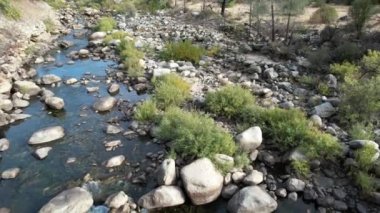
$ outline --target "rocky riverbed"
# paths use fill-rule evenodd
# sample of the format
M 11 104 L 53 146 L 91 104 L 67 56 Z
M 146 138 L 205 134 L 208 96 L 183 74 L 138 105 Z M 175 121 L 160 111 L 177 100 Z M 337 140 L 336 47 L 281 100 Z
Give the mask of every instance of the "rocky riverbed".
M 154 126 L 133 121 L 132 116 L 136 103 L 149 97 L 147 93 L 152 86 L 149 82 L 151 77 L 177 72 L 192 84 L 193 104 L 203 104 L 205 91 L 212 91 L 223 85 L 238 84 L 249 89 L 259 97 L 260 104 L 268 107 L 277 105 L 283 108 L 301 107 L 310 113 L 312 121 L 327 132 L 337 136 L 346 144 L 347 152 L 368 142 L 349 142 L 345 132 L 329 120 L 335 113 L 340 100 L 336 96 L 325 97 L 300 85 L 296 79 L 305 74 L 303 69 L 306 65 L 301 57 L 297 62 L 276 61 L 252 51 L 258 46 L 247 42 L 237 41 L 212 27 L 193 26 L 186 15 L 168 16 L 168 14 L 142 15 L 132 18 L 116 15 L 119 30 L 128 32 L 136 41 L 136 47 L 150 52 L 144 59 L 146 77 L 130 78 L 123 72 L 115 51 L 116 39 L 105 46 L 102 42 L 107 33 L 103 32 L 92 33 L 89 29 L 100 15 L 98 11 L 87 9 L 83 15 L 69 9 L 60 12 L 60 20 L 67 29 L 61 29 L 63 36 L 53 44 L 53 50 L 44 55 L 38 55 L 33 62 L 24 65 L 18 78 L 0 78 L 1 105 L 0 118 L 0 173 L 0 206 L 15 212 L 50 212 L 58 210 L 76 212 L 106 212 L 110 209 L 115 212 L 136 212 L 153 209 L 177 206 L 181 210 L 212 212 L 242 212 L 246 211 L 263 212 L 310 212 L 343 211 L 376 212 L 377 206 L 360 199 L 358 189 L 351 184 L 349 178 L 336 165 L 326 166 L 314 161 L 313 176 L 309 182 L 296 178 L 282 165 L 290 158 L 303 157 L 296 151 L 285 155 L 264 145 L 260 127 L 252 127 L 241 133 L 230 127 L 240 145 L 250 152 L 251 167 L 241 170 L 235 170 L 223 175 L 218 171 L 210 160 L 206 158 L 195 160 L 166 158 L 166 144 L 152 137 Z M 220 46 L 223 50 L 220 57 L 203 57 L 198 66 L 186 61 L 158 61 L 154 54 L 163 49 L 167 40 L 190 39 L 207 47 Z M 337 87 L 337 79 L 329 74 L 325 79 L 332 89 Z M 375 193 L 371 199 L 375 203 L 379 202 L 379 195 Z M 220 160 L 229 161 L 231 157 L 220 155 Z M 219 123 L 229 129 L 229 123 Z M 163 211 L 179 210 L 170 208 Z

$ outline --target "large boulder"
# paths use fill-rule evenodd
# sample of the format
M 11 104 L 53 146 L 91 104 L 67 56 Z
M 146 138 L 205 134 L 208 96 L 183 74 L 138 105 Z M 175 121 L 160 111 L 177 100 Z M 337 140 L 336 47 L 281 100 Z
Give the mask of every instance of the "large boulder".
M 41 83 L 46 85 L 50 85 L 54 83 L 60 82 L 62 80 L 59 76 L 52 74 L 46 74 L 48 75 L 44 75 L 41 79 Z
M 263 140 L 262 136 L 262 132 L 260 128 L 261 127 L 256 126 L 254 127 L 252 127 L 246 130 L 237 136 L 236 139 L 240 147 L 245 151 L 250 152 L 254 150 L 260 146 Z
M 23 94 L 27 94 L 31 96 L 33 96 L 38 95 L 41 90 L 42 89 L 33 82 L 29 81 L 16 81 L 14 84 L 15 89 L 21 93 Z
M 300 192 L 304 190 L 306 185 L 305 182 L 299 179 L 294 178 L 290 178 L 286 183 L 287 190 L 293 192 Z
M 223 177 L 217 170 L 211 161 L 207 158 L 203 158 L 197 160 L 186 166 L 182 168 L 181 172 L 181 176 L 185 189 L 193 204 L 197 205 L 201 205 L 209 203 L 217 199 L 221 192 L 223 185 Z
M 336 110 L 332 104 L 328 102 L 326 102 L 316 106 L 315 106 L 312 112 L 317 115 L 321 117 L 322 118 L 327 118 L 333 115 L 336 111 Z
M 162 163 L 160 167 L 158 168 L 156 177 L 159 185 L 172 185 L 175 183 L 176 179 L 176 174 L 175 161 L 172 159 L 165 159 Z
M 111 110 L 115 105 L 117 101 L 117 99 L 113 97 L 104 97 L 100 99 L 93 105 L 93 108 L 97 111 L 102 112 Z
M 161 186 L 144 195 L 138 200 L 138 204 L 144 208 L 148 209 L 148 210 L 152 209 L 168 207 L 177 206 L 185 203 L 185 198 L 184 194 L 180 188 L 176 186 Z
M 62 192 L 56 196 L 52 199 L 40 209 L 39 213 L 61 213 L 65 212 L 86 213 L 90 209 L 93 204 L 93 199 L 90 193 L 82 188 L 76 187 Z
M 27 142 L 31 145 L 34 145 L 46 143 L 57 140 L 64 137 L 65 133 L 64 132 L 64 128 L 60 126 L 52 126 L 54 127 L 50 127 L 44 128 L 34 133 L 29 140 L 29 142 Z
M 0 78 L 0 94 L 5 93 L 11 92 L 10 91 L 12 87 L 11 83 L 7 80 L 6 79 Z
M 245 213 L 252 212 L 269 213 L 275 211 L 277 208 L 277 202 L 266 192 L 258 186 L 250 186 L 242 189 L 234 195 L 228 203 L 228 211 L 235 213 Z

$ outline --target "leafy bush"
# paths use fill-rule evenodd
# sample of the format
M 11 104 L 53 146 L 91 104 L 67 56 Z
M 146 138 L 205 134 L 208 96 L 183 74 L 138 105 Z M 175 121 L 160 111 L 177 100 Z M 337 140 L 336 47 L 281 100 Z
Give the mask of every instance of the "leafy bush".
M 125 59 L 124 63 L 124 67 L 126 68 L 128 76 L 131 77 L 139 77 L 144 76 L 145 71 L 143 66 L 142 65 L 141 61 L 142 59 L 135 57 L 130 57 L 126 59 Z
M 368 171 L 372 167 L 374 163 L 373 159 L 375 155 L 377 152 L 376 148 L 373 145 L 367 144 L 365 146 L 360 149 L 356 151 L 355 156 L 356 162 L 357 162 L 360 169 L 360 170 L 364 171 Z
M 116 21 L 111 17 L 104 17 L 100 19 L 96 27 L 96 30 L 99 31 L 103 31 L 105 32 L 110 31 L 114 29 L 115 29 L 116 25 Z
M 327 83 L 321 82 L 317 85 L 317 90 L 321 95 L 328 96 L 331 94 L 331 90 L 329 86 L 328 87 Z
M 171 148 L 181 155 L 186 156 L 207 157 L 211 158 L 216 154 L 221 153 L 219 154 L 234 155 L 236 148 L 232 136 L 220 127 L 218 127 L 212 119 L 205 115 L 200 114 L 196 112 L 187 112 L 175 107 L 170 107 L 165 113 L 162 118 L 158 128 L 157 135 L 159 139 L 167 141 L 172 141 L 173 143 Z
M 154 13 L 155 12 L 158 10 L 161 10 L 166 8 L 169 7 L 169 1 L 167 0 L 143 0 L 139 2 L 138 5 L 137 5 L 139 9 L 150 12 Z
M 56 9 L 59 9 L 65 7 L 66 3 L 64 0 L 43 0 L 46 2 L 52 7 Z
M 332 60 L 330 53 L 330 49 L 326 47 L 323 47 L 315 51 L 310 52 L 307 54 L 307 58 L 311 65 L 311 68 L 316 70 L 317 71 L 322 71 L 328 69 L 328 66 Z
M 242 151 L 240 151 L 236 154 L 235 154 L 234 158 L 234 162 L 235 168 L 237 168 L 241 169 L 249 165 L 251 162 L 248 156 L 248 154 Z
M 143 76 L 144 74 L 144 68 L 141 63 L 142 58 L 144 57 L 144 53 L 140 51 L 135 47 L 135 43 L 132 41 L 124 39 L 125 40 L 122 40 L 118 47 L 118 52 L 121 58 L 124 62 L 124 65 L 127 70 L 128 76 L 132 77 L 136 77 Z M 121 33 L 114 35 L 117 36 L 122 36 Z
M 348 62 L 344 62 L 341 64 L 334 64 L 330 65 L 330 70 L 333 74 L 338 75 L 338 77 L 346 82 L 350 82 L 355 81 L 358 77 L 360 71 L 358 66 L 352 63 Z
M 362 190 L 366 193 L 373 192 L 371 191 L 376 191 L 376 189 L 375 178 L 371 176 L 364 172 L 360 171 L 355 175 L 355 181 L 357 185 L 359 185 Z
M 334 137 L 329 134 L 327 134 L 313 128 L 309 128 L 305 133 L 304 137 L 303 142 L 300 146 L 300 148 L 306 156 L 310 159 L 326 159 L 333 160 L 337 158 L 335 157 L 341 156 L 342 151 L 342 147 L 338 140 Z
M 216 114 L 225 116 L 228 118 L 234 117 L 239 114 L 241 110 L 247 106 L 253 105 L 255 102 L 255 98 L 251 94 L 249 90 L 244 89 L 239 86 L 227 86 L 218 91 L 208 93 L 206 97 L 206 103 L 207 109 L 211 112 Z
M 361 66 L 363 70 L 364 74 L 368 74 L 371 76 L 373 76 L 380 75 L 380 52 L 378 51 L 369 50 L 368 54 L 364 56 L 363 57 L 361 60 Z
M 363 79 L 360 81 L 353 83 L 345 83 L 342 87 L 341 103 L 339 109 L 340 114 L 343 122 L 350 123 L 374 123 L 380 121 L 380 76 L 369 79 Z
M 55 24 L 52 19 L 48 18 L 43 21 L 43 22 L 45 26 L 46 30 L 46 31 L 50 33 L 54 31 L 56 27 Z
M 373 126 L 371 124 L 367 125 L 366 125 L 362 123 L 355 123 L 351 128 L 349 132 L 349 136 L 350 135 L 352 139 L 357 140 L 372 140 L 375 138 Z
M 363 52 L 360 47 L 356 44 L 351 42 L 344 42 L 332 51 L 332 58 L 334 62 L 336 62 L 340 63 L 346 61 L 355 61 L 361 58 L 363 54 Z
M 335 8 L 331 6 L 327 5 L 322 5 L 318 10 L 314 12 L 310 19 L 310 22 L 314 24 L 322 24 L 320 23 L 326 24 L 330 24 L 334 22 L 338 17 L 338 14 Z
M 295 160 L 291 162 L 291 166 L 294 171 L 295 171 L 297 175 L 304 177 L 307 177 L 310 173 L 310 167 L 308 162 L 304 160 Z
M 208 49 L 207 48 L 206 54 L 207 56 L 212 57 L 213 57 L 219 54 L 221 50 L 221 47 L 216 45 L 217 46 L 213 46 Z
M 362 32 L 362 30 L 366 23 L 368 21 L 372 14 L 372 11 L 373 7 L 372 0 L 354 0 L 350 9 L 350 14 L 353 19 L 353 24 L 356 30 L 357 30 L 358 36 L 360 36 Z
M 161 52 L 160 57 L 164 60 L 179 60 L 190 61 L 194 63 L 198 64 L 202 56 L 205 52 L 204 48 L 192 44 L 191 41 L 187 40 L 186 41 L 174 42 L 173 42 L 166 44 L 164 51 Z
M 154 97 L 156 101 L 159 108 L 164 109 L 170 106 L 179 106 L 183 103 L 190 98 L 190 84 L 185 81 L 179 76 L 175 74 L 169 74 L 160 77 L 154 81 L 155 87 L 155 92 Z
M 0 0 L 0 12 L 7 18 L 15 20 L 19 20 L 21 17 L 21 15 L 19 11 L 13 6 L 9 0 Z
M 113 40 L 118 40 L 123 41 L 128 35 L 128 33 L 121 31 L 116 31 L 118 32 L 113 32 L 113 33 L 106 36 L 103 41 L 106 43 L 108 43 L 112 41 Z
M 156 104 L 154 100 L 147 100 L 137 106 L 134 116 L 134 120 L 135 119 L 139 121 L 153 121 L 157 118 L 158 110 L 156 106 Z

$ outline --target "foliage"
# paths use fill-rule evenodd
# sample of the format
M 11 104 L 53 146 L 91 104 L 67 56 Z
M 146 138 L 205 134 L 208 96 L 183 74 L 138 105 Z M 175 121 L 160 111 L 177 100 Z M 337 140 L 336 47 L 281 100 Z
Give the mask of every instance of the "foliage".
M 350 42 L 344 42 L 332 51 L 332 58 L 334 61 L 335 62 L 354 61 L 360 59 L 362 55 L 362 51 L 358 45 L 354 43 Z
M 328 87 L 327 83 L 321 82 L 317 85 L 317 90 L 321 95 L 328 96 L 331 94 L 331 90 L 329 86 Z
M 118 31 L 114 32 L 106 36 L 103 41 L 106 43 L 108 43 L 112 41 L 113 40 L 119 40 L 121 41 L 125 39 L 128 35 L 128 33 L 121 31 Z
M 344 62 L 341 64 L 336 63 L 331 65 L 330 66 L 330 70 L 333 74 L 338 75 L 338 77 L 346 82 L 351 82 L 357 80 L 359 72 L 359 67 L 356 65 L 352 63 L 348 62 Z
M 43 22 L 45 26 L 47 32 L 51 33 L 52 32 L 56 29 L 56 27 L 54 21 L 50 18 L 48 18 L 43 21 Z
M 115 29 L 116 25 L 116 21 L 111 17 L 104 17 L 99 20 L 97 25 L 96 28 L 97 31 L 103 31 L 105 32 L 110 31 L 114 29 Z
M 371 176 L 364 172 L 360 171 L 358 171 L 354 178 L 357 185 L 359 185 L 362 190 L 366 193 L 368 193 L 376 190 L 375 178 Z
M 170 107 L 165 113 L 162 118 L 158 128 L 157 135 L 159 139 L 167 141 L 172 141 L 173 143 L 171 148 L 183 156 L 207 157 L 211 158 L 216 154 L 234 155 L 236 149 L 235 144 L 231 135 L 227 133 L 224 129 L 216 125 L 212 119 L 205 115 L 200 114 L 196 112 L 188 112 L 175 107 Z
M 122 40 L 117 49 L 119 54 L 121 58 L 124 62 L 125 67 L 127 70 L 128 75 L 131 77 L 136 77 L 143 76 L 144 74 L 144 68 L 141 63 L 142 58 L 144 57 L 144 53 L 138 50 L 135 46 L 135 45 L 134 41 L 133 41 L 126 39 Z M 120 36 L 120 34 L 117 35 Z
M 365 146 L 356 151 L 355 156 L 356 162 L 357 162 L 360 169 L 360 170 L 364 171 L 368 171 L 372 167 L 374 163 L 373 159 L 375 155 L 377 152 L 376 148 L 373 145 L 367 144 Z
M 65 7 L 66 3 L 64 0 L 43 0 L 46 2 L 52 7 L 56 9 L 59 9 Z
M 155 92 L 154 97 L 156 101 L 159 108 L 164 109 L 168 108 L 170 106 L 179 106 L 185 102 L 186 100 L 190 98 L 190 85 L 179 76 L 175 74 L 170 74 L 157 78 L 154 83 L 155 87 Z
M 234 159 L 235 168 L 240 168 L 238 169 L 242 168 L 241 169 L 249 165 L 251 162 L 249 158 L 247 153 L 242 151 L 240 151 L 235 154 Z
M 295 171 L 297 175 L 304 177 L 307 177 L 310 173 L 310 167 L 308 161 L 304 160 L 295 160 L 291 162 L 291 166 L 294 171 Z
M 12 5 L 10 0 L 0 0 L 0 13 L 1 13 L 7 18 L 14 20 L 19 20 L 21 17 L 20 11 L 18 11 L 18 9 L 13 6 Z
M 322 24 L 320 23 L 327 24 L 331 24 L 338 18 L 338 14 L 335 8 L 331 6 L 324 4 L 326 5 L 322 5 L 318 10 L 314 12 L 310 19 L 310 22 L 314 24 Z
M 219 54 L 221 50 L 221 47 L 217 45 L 213 46 L 208 49 L 207 48 L 206 54 L 207 56 L 212 57 L 213 57 Z
M 135 119 L 139 121 L 153 121 L 157 118 L 158 110 L 156 106 L 156 104 L 154 100 L 147 100 L 137 106 L 134 116 L 134 120 Z
M 333 160 L 337 157 L 341 155 L 342 151 L 342 147 L 341 145 L 336 138 L 330 135 L 331 134 L 324 133 L 318 130 L 313 128 L 309 128 L 305 133 L 303 141 L 304 141 L 300 146 L 300 148 L 305 154 L 309 159 L 326 159 Z
M 300 76 L 297 80 L 299 80 L 297 81 L 304 85 L 310 88 L 314 88 L 316 81 L 315 83 L 315 78 L 309 75 L 304 75 Z
M 369 79 L 363 79 L 360 81 L 352 83 L 345 83 L 342 87 L 341 103 L 339 109 L 340 114 L 342 119 L 343 119 L 348 123 L 355 123 L 359 122 L 366 123 L 372 123 L 379 122 L 380 118 L 380 76 Z
M 357 30 L 358 36 L 360 36 L 362 32 L 362 30 L 366 23 L 369 19 L 371 16 L 373 6 L 372 4 L 372 0 L 354 0 L 351 7 L 350 12 L 350 14 L 353 19 L 353 24 L 356 30 Z
M 166 44 L 164 51 L 161 52 L 160 57 L 165 60 L 179 60 L 190 61 L 194 63 L 198 64 L 202 56 L 205 52 L 204 48 L 192 44 L 190 40 L 184 40 L 186 41 L 174 42 L 173 42 Z
M 357 140 L 372 140 L 375 138 L 373 125 L 371 124 L 366 125 L 362 123 L 355 123 L 351 128 L 349 132 L 349 136 L 350 135 L 352 139 Z
M 142 0 L 137 3 L 137 7 L 142 10 L 150 12 L 156 12 L 157 10 L 161 10 L 169 7 L 169 0 Z
M 377 51 L 369 50 L 368 54 L 364 56 L 363 57 L 361 60 L 361 66 L 363 70 L 364 74 L 368 74 L 371 76 L 373 76 L 380 75 L 380 51 Z
M 206 95 L 206 103 L 207 109 L 211 112 L 216 114 L 225 116 L 228 118 L 234 117 L 239 114 L 241 110 L 247 106 L 253 105 L 255 103 L 255 99 L 252 95 L 249 90 L 244 89 L 239 86 L 227 86 L 216 92 L 211 92 Z
M 142 65 L 142 59 L 140 59 L 136 57 L 130 57 L 124 60 L 124 67 L 126 68 L 128 76 L 131 77 L 139 77 L 144 76 L 144 68 Z
M 317 70 L 317 71 L 321 71 L 327 69 L 328 69 L 328 65 L 332 60 L 331 56 L 330 55 L 330 49 L 326 47 L 321 47 L 321 48 L 315 51 L 310 52 L 307 54 L 307 58 L 311 65 L 311 68 Z

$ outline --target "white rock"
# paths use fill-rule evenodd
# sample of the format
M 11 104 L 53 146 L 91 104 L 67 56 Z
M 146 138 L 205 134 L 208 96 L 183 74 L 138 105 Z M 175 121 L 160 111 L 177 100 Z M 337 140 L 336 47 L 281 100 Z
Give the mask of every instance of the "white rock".
M 104 97 L 100 99 L 93 105 L 93 106 L 96 111 L 102 112 L 111 110 L 115 105 L 117 101 L 116 98 L 112 97 Z
M 87 87 L 86 89 L 88 93 L 90 93 L 97 92 L 99 89 L 99 87 Z
M 42 89 L 33 82 L 29 81 L 17 81 L 14 84 L 14 88 L 15 86 L 16 90 L 23 94 L 28 94 L 32 96 L 38 95 L 41 90 Z
M 39 144 L 47 143 L 53 141 L 57 140 L 64 137 L 65 133 L 64 132 L 64 128 L 60 126 L 52 126 L 54 127 L 50 127 L 44 128 L 34 133 L 29 140 L 29 142 L 28 143 L 32 145 Z
M 116 83 L 114 83 L 110 85 L 108 89 L 108 92 L 111 94 L 117 94 L 115 93 L 119 92 L 120 86 Z
M 44 148 L 40 148 L 35 151 L 34 154 L 35 157 L 40 160 L 45 159 L 48 155 L 48 154 L 52 149 L 52 147 L 42 147 Z
M 105 203 L 108 207 L 117 209 L 126 204 L 127 203 L 129 198 L 128 197 L 123 191 L 122 191 L 115 193 L 111 195 L 107 198 Z
M 232 198 L 228 203 L 228 211 L 236 213 L 245 213 L 252 212 L 269 213 L 275 211 L 277 208 L 277 202 L 266 192 L 258 186 L 250 186 L 242 189 L 232 197 Z
M 69 78 L 71 79 L 67 79 L 65 82 L 66 84 L 71 85 L 76 83 L 79 81 L 75 78 Z
M 144 195 L 138 200 L 138 204 L 144 208 L 149 210 L 159 208 L 169 207 L 181 205 L 185 203 L 185 198 L 184 194 L 180 188 L 176 186 L 161 186 Z
M 105 32 L 94 32 L 92 35 L 91 33 L 90 40 L 95 40 L 104 39 L 107 35 L 107 33 Z
M 306 186 L 305 182 L 299 179 L 294 178 L 290 178 L 286 183 L 287 189 L 288 191 L 293 192 L 300 192 L 304 190 L 305 188 L 305 184 Z
M 9 149 L 10 143 L 8 139 L 4 138 L 3 138 L 1 139 L 0 140 L 0 152 L 1 152 L 5 151 Z
M 263 140 L 261 128 L 257 126 L 253 127 L 252 127 L 246 130 L 237 136 L 236 139 L 240 147 L 245 151 L 250 152 L 254 150 L 260 146 Z
M 40 213 L 62 213 L 67 212 L 84 213 L 88 212 L 93 204 L 93 199 L 90 193 L 82 188 L 76 187 L 62 192 L 49 201 L 48 203 L 43 206 L 39 212 Z
M 175 161 L 172 159 L 165 159 L 160 166 L 157 171 L 157 176 L 156 176 L 158 184 L 161 185 L 172 185 L 175 183 L 176 179 L 176 174 Z
M 264 178 L 264 176 L 262 172 L 255 170 L 254 170 L 249 173 L 251 174 L 249 174 L 244 178 L 243 183 L 247 185 L 257 185 L 263 182 Z
M 153 77 L 157 77 L 169 74 L 171 71 L 170 69 L 166 68 L 156 68 L 158 69 L 154 69 L 153 72 Z
M 223 184 L 223 177 L 208 158 L 203 158 L 197 160 L 186 166 L 182 168 L 181 172 L 181 176 L 185 189 L 193 204 L 198 205 L 206 204 L 211 202 L 217 199 L 221 192 Z
M 109 168 L 120 166 L 125 160 L 125 156 L 121 155 L 117 155 L 119 156 L 115 156 L 109 159 L 106 164 L 106 167 Z
M 49 85 L 60 82 L 62 80 L 59 76 L 52 74 L 48 74 L 43 76 L 42 75 L 41 82 L 42 84 Z
M 47 97 L 45 100 L 45 104 L 50 108 L 52 109 L 59 110 L 63 109 L 65 104 L 63 99 L 58 97 Z
M 8 169 L 2 172 L 1 174 L 1 178 L 4 179 L 13 179 L 17 177 L 20 171 L 20 168 L 12 168 Z
M 14 107 L 12 101 L 8 99 L 0 99 L 0 110 L 2 110 L 6 112 L 11 111 L 13 108 Z
M 9 93 L 12 87 L 12 85 L 9 81 L 5 79 L 0 77 L 0 94 L 7 93 Z

